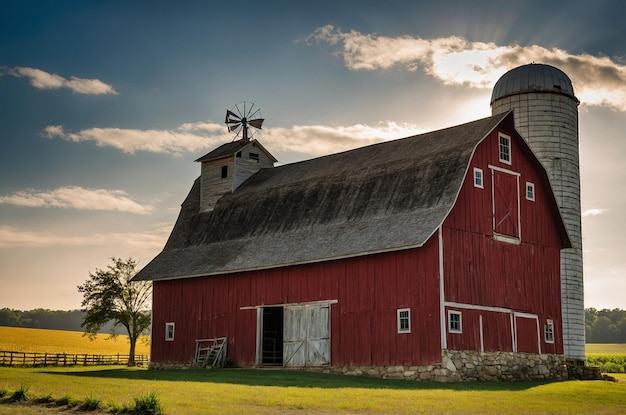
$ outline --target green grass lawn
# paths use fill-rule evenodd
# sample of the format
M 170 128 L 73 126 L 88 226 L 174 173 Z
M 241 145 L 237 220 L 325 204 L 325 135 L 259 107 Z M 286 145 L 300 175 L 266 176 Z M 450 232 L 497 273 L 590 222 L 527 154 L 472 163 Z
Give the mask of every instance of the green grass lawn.
M 388 380 L 283 370 L 230 369 L 206 370 L 174 370 L 152 371 L 143 369 L 114 367 L 83 367 L 47 368 L 0 368 L 0 390 L 15 391 L 24 386 L 32 398 L 48 395 L 57 399 L 64 396 L 83 401 L 88 398 L 100 400 L 105 407 L 120 407 L 133 401 L 133 398 L 153 392 L 157 394 L 166 414 L 281 414 L 288 413 L 311 414 L 378 414 L 382 413 L 403 414 L 535 414 L 539 413 L 562 414 L 626 414 L 626 382 L 617 383 L 598 381 L 472 383 L 443 384 Z M 0 413 L 27 414 L 40 413 L 41 405 L 1 404 Z

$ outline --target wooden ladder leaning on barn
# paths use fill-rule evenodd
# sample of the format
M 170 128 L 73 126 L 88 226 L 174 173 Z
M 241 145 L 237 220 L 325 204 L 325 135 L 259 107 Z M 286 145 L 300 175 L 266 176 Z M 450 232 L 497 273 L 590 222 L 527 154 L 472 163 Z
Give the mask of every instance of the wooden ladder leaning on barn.
M 215 367 L 223 367 L 225 362 L 227 349 L 227 337 L 220 337 L 222 338 L 202 339 L 196 339 L 196 348 L 193 366 L 198 368 Z

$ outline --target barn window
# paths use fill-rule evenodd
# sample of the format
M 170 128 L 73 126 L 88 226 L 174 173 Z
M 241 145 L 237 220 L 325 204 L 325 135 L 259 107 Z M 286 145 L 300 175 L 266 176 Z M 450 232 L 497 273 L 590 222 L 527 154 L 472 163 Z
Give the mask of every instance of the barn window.
M 474 168 L 473 170 L 474 176 L 474 186 L 478 188 L 484 188 L 483 179 L 483 173 L 482 169 L 478 168 Z
M 258 162 L 259 160 L 259 154 L 257 153 L 249 153 L 249 159 L 252 160 L 253 160 Z
M 526 182 L 526 199 L 532 201 L 536 200 L 535 199 L 535 186 L 534 184 L 530 182 Z
M 548 343 L 554 343 L 554 325 L 553 320 L 547 320 L 547 321 L 544 327 L 544 334 L 545 342 Z
M 397 329 L 398 333 L 411 333 L 410 322 L 410 309 L 397 309 Z
M 462 333 L 462 316 L 461 312 L 449 310 L 448 313 L 448 328 L 450 333 Z
M 170 323 L 166 323 L 165 332 L 165 340 L 168 341 L 173 341 L 174 339 L 174 326 L 175 326 L 173 322 L 168 322 Z
M 227 178 L 228 176 L 228 166 L 226 165 L 221 167 L 221 178 Z
M 511 140 L 509 136 L 500 133 L 498 137 L 499 137 L 499 160 L 504 163 L 511 164 Z

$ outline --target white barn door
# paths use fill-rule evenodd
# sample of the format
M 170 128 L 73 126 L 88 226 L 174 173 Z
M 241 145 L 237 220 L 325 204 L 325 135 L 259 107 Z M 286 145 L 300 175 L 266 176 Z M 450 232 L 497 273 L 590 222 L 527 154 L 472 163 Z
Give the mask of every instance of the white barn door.
M 300 305 L 286 306 L 284 312 L 284 341 L 283 346 L 284 366 L 290 367 L 321 366 L 330 364 L 330 341 L 329 318 L 329 306 L 325 304 L 313 304 L 309 305 Z

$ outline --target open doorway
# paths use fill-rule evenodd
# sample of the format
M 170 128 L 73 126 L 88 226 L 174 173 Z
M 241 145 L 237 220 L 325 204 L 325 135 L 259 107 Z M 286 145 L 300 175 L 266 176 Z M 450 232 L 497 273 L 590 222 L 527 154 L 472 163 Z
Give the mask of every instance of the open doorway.
M 265 307 L 263 310 L 262 357 L 261 363 L 264 365 L 278 365 L 282 366 L 283 362 L 283 331 L 284 309 L 283 307 Z

